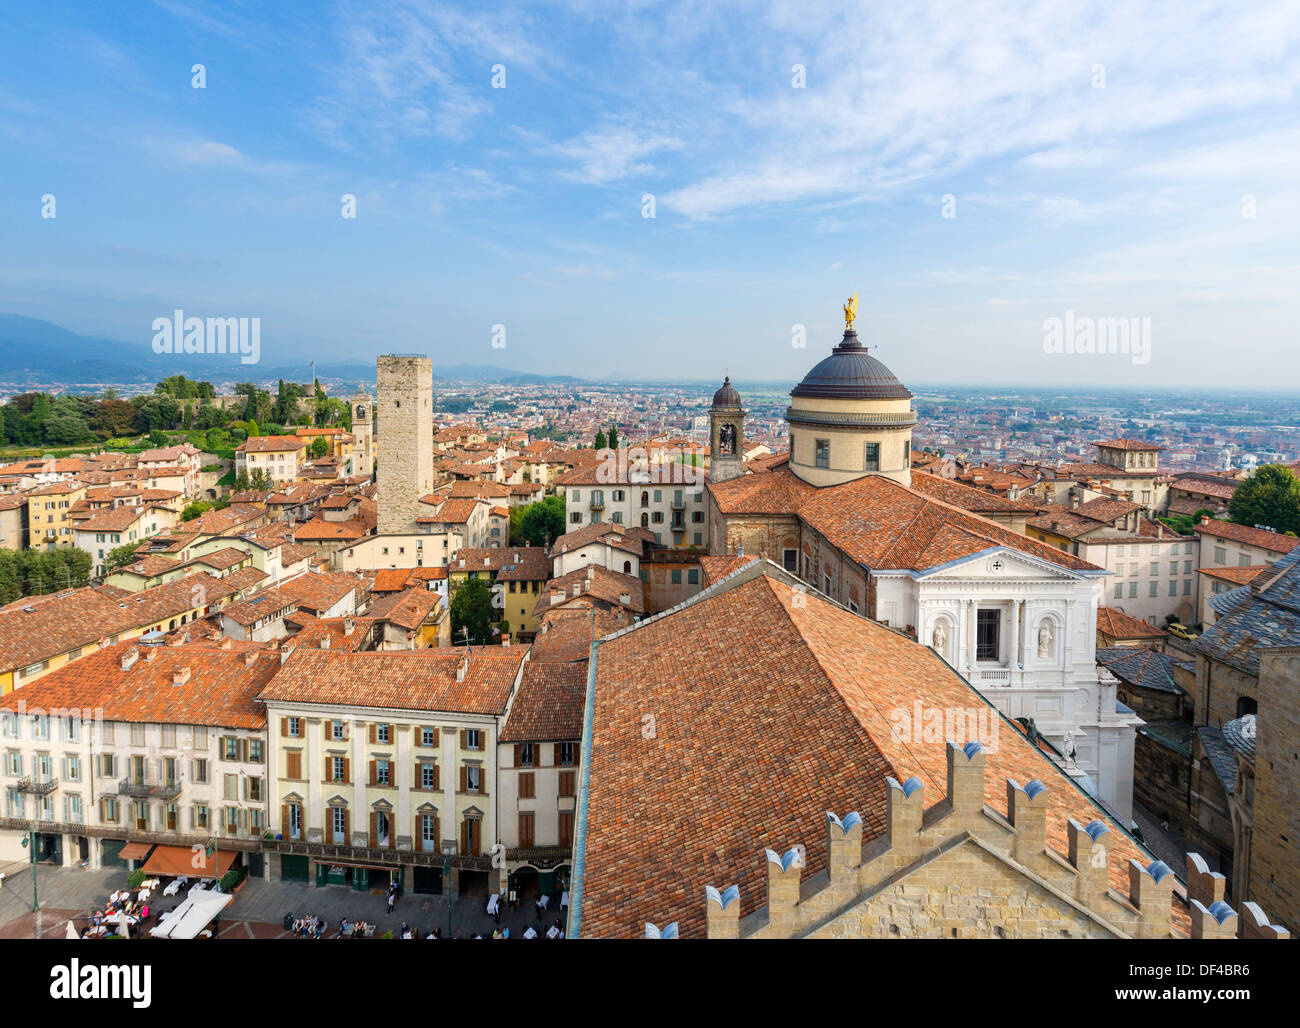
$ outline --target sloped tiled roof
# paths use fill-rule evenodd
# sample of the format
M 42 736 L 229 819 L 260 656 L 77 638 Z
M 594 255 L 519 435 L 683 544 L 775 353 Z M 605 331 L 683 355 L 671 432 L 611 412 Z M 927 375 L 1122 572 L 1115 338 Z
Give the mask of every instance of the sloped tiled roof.
M 1097 630 L 1114 639 L 1145 638 L 1163 638 L 1165 632 L 1143 620 L 1111 607 L 1103 606 L 1098 608 L 1097 617 Z
M 1118 679 L 1139 687 L 1177 694 L 1185 692 L 1175 682 L 1174 669 L 1194 670 L 1193 662 L 1180 659 L 1171 653 L 1159 653 L 1144 647 L 1100 647 L 1096 652 L 1097 663 L 1106 668 Z
M 596 646 L 594 686 L 588 693 L 592 732 L 583 838 L 580 930 L 583 937 L 640 937 L 645 922 L 677 921 L 682 937 L 705 935 L 704 885 L 740 885 L 742 918 L 765 902 L 766 882 L 758 855 L 764 846 L 783 852 L 796 843 L 807 848 L 806 878 L 827 868 L 825 811 L 860 812 L 864 844 L 885 834 L 888 777 L 920 777 L 931 805 L 946 795 L 947 757 L 944 742 L 907 741 L 896 731 L 895 710 L 983 708 L 1000 729 L 996 747 L 988 746 L 984 801 L 997 812 L 1006 810 L 1006 779 L 1047 784 L 1047 843 L 1061 853 L 1067 849 L 1067 819 L 1104 821 L 1112 831 L 1111 885 L 1127 896 L 1127 861 L 1136 857 L 1145 867 L 1153 859 L 931 650 L 808 592 L 795 602 L 794 580 L 766 561 L 656 618 L 603 640 Z
M 577 740 L 581 737 L 587 680 L 587 666 L 585 662 L 571 663 L 542 663 L 531 661 L 525 664 L 519 688 L 499 736 L 501 742 L 536 742 Z
M 1300 646 L 1300 547 L 1278 560 L 1272 567 L 1257 575 L 1253 584 L 1212 597 L 1210 602 L 1219 615 L 1215 624 L 1206 629 L 1194 643 L 1197 652 L 1256 676 L 1259 672 L 1259 661 L 1256 648 L 1262 646 Z

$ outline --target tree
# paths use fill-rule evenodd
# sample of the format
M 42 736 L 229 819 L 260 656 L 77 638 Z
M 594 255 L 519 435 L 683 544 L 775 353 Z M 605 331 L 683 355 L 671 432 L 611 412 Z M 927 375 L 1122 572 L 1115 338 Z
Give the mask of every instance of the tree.
M 199 500 L 189 504 L 182 510 L 181 521 L 191 521 L 210 509 L 212 505 L 206 501 Z
M 491 640 L 491 626 L 495 619 L 490 591 L 483 579 L 473 578 L 460 585 L 453 594 L 450 607 L 453 641 L 460 642 L 465 638 L 461 629 L 468 629 L 468 642 L 475 644 L 485 644 Z
M 120 568 L 134 563 L 137 559 L 135 551 L 138 543 L 126 543 L 111 549 L 104 560 L 104 575 L 110 574 Z
M 90 440 L 92 436 L 89 426 L 78 405 L 72 397 L 60 396 L 50 406 L 50 412 L 44 423 L 45 440 L 53 444 L 75 444 Z
M 618 438 L 619 440 L 617 425 L 613 424 L 610 428 L 608 435 L 608 447 L 615 450 L 618 446 Z
M 310 455 L 313 459 L 318 459 L 326 455 L 330 448 L 330 444 L 328 438 L 324 436 L 317 436 L 312 442 L 309 449 Z
M 554 543 L 565 530 L 565 503 L 563 497 L 553 494 L 540 501 L 523 507 L 519 519 L 519 533 L 527 545 L 544 546 Z
M 250 481 L 251 489 L 258 491 L 268 491 L 271 487 L 271 480 L 268 472 L 263 468 L 256 468 L 254 471 Z
M 241 492 L 250 490 L 252 488 L 250 479 L 247 470 L 245 469 L 240 471 L 235 475 L 233 487 L 235 492 Z
M 1254 475 L 1239 485 L 1229 502 L 1229 514 L 1235 523 L 1251 526 L 1263 525 L 1284 533 L 1300 533 L 1300 481 L 1290 469 L 1279 463 L 1258 468 Z
M 606 434 L 602 429 L 597 432 L 594 442 L 594 447 L 598 450 L 605 449 L 608 445 Z

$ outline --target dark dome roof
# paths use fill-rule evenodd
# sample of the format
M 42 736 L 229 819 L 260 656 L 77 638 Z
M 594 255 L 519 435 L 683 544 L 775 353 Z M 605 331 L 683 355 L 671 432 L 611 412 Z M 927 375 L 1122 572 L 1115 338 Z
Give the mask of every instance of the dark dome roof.
M 742 403 L 740 395 L 730 384 L 729 376 L 726 376 L 722 387 L 713 396 L 713 407 L 732 407 L 739 408 Z
M 831 355 L 818 363 L 790 393 L 795 397 L 850 399 L 910 399 L 912 395 L 885 365 L 869 355 L 868 350 L 859 342 L 856 332 L 850 329 L 845 332 L 842 342 L 834 348 Z

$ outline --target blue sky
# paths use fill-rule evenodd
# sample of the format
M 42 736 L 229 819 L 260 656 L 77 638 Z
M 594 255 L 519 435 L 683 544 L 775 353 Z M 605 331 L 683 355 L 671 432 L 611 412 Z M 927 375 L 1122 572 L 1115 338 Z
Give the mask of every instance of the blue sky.
M 49 319 L 76 331 L 147 344 L 152 320 L 179 307 L 196 316 L 261 316 L 264 364 L 428 351 L 438 363 L 486 363 L 614 378 L 796 379 L 839 338 L 844 297 L 859 292 L 859 332 L 904 381 L 1281 388 L 1299 379 L 1300 269 L 1300 8 L 1295 4 L 895 4 L 565 3 L 557 5 L 384 3 L 187 3 L 163 0 L 0 9 L 0 310 Z M 1151 360 L 1043 352 L 1045 318 L 1151 318 Z M 356 196 L 357 218 L 340 217 L 342 194 Z M 57 218 L 41 218 L 42 195 L 55 195 Z M 792 326 L 806 325 L 807 350 L 792 347 Z M 206 89 L 191 88 L 193 64 L 205 65 Z M 491 347 L 494 324 L 506 325 L 506 349 Z M 655 196 L 655 218 L 642 217 L 644 193 Z M 492 88 L 494 65 L 505 66 L 505 88 Z

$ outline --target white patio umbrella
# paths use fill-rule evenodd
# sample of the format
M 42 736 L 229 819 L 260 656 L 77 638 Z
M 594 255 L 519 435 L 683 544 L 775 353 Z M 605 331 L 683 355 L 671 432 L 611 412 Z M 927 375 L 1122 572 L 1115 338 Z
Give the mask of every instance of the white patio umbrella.
M 123 939 L 130 939 L 129 916 L 125 910 L 121 910 L 118 917 L 119 933 Z
M 80 936 L 75 925 L 71 919 L 66 922 L 65 937 L 67 939 L 75 940 L 80 938 Z

